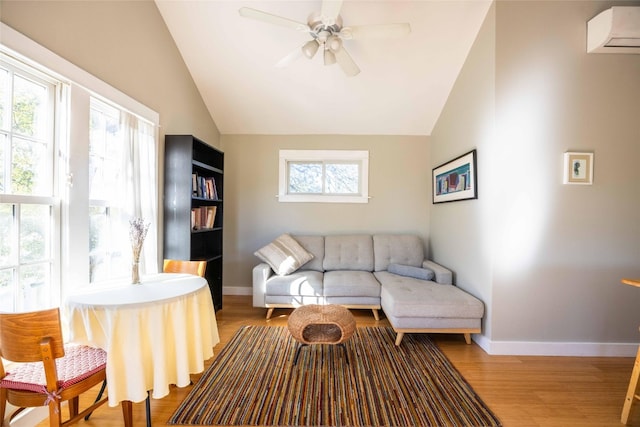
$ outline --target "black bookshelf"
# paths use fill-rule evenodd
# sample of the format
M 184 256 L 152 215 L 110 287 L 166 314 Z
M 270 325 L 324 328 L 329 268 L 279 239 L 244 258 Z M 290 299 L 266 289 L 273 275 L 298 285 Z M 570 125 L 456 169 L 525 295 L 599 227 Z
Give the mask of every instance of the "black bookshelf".
M 215 309 L 222 309 L 223 247 L 223 229 L 224 153 L 191 135 L 165 135 L 164 201 L 164 259 L 203 260 L 208 261 L 205 275 L 211 292 Z

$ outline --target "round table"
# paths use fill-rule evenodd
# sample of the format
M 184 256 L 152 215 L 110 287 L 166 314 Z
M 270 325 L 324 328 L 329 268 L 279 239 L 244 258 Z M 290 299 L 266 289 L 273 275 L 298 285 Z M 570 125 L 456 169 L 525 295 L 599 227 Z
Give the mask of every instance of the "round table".
M 104 286 L 85 288 L 67 297 L 65 307 L 69 325 L 70 341 L 95 346 L 107 351 L 106 376 L 110 406 L 116 406 L 122 401 L 140 402 L 146 400 L 150 389 L 153 398 L 161 398 L 167 395 L 172 384 L 182 387 L 188 386 L 191 382 L 190 374 L 204 371 L 204 362 L 213 356 L 213 347 L 220 341 L 211 294 L 204 278 L 190 274 L 162 273 L 153 275 L 143 276 L 140 284 L 114 282 Z

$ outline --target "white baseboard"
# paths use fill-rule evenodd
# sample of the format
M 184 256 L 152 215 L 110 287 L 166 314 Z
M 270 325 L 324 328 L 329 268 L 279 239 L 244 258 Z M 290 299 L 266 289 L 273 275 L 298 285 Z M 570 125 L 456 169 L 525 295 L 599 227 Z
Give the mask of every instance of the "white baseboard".
M 246 296 L 253 295 L 253 291 L 252 287 L 244 286 L 225 286 L 227 287 L 223 287 L 223 295 L 239 295 Z
M 595 357 L 635 357 L 638 350 L 638 344 L 632 343 L 600 343 L 578 342 L 536 342 L 514 341 L 493 341 L 488 339 L 482 335 L 473 335 L 473 340 L 490 355 L 551 356 L 572 356 Z

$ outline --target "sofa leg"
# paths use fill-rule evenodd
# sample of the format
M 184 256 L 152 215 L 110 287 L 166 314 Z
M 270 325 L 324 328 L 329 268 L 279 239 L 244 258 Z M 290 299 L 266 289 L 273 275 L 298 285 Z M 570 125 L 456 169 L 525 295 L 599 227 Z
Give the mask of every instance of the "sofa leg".
M 274 308 L 268 308 L 268 310 L 266 316 L 266 320 L 269 320 L 271 317 L 274 310 Z
M 376 321 L 379 321 L 379 316 L 378 309 L 372 309 L 373 315 Z
M 399 346 L 403 338 L 404 334 L 403 332 L 398 332 L 396 337 L 395 344 L 397 346 Z
M 464 336 L 466 344 L 471 344 L 472 340 L 471 339 L 471 334 L 469 333 L 464 333 Z

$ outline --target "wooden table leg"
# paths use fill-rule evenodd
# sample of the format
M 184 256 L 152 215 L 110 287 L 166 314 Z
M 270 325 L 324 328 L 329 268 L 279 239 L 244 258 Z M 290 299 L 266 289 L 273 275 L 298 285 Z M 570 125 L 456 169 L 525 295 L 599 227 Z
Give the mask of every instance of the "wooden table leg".
M 121 401 L 121 404 L 125 427 L 133 427 L 132 414 L 132 408 L 133 406 L 131 401 L 127 400 L 125 401 Z M 150 401 L 149 393 L 148 391 L 148 395 L 145 401 L 146 423 L 147 427 L 151 427 Z
M 640 400 L 640 391 L 639 387 L 640 379 L 640 346 L 637 355 L 635 361 L 629 385 L 622 412 L 621 421 L 623 424 L 627 424 L 630 416 L 632 407 L 634 403 L 634 400 Z
M 130 401 L 121 401 L 121 404 L 123 415 L 125 427 L 133 427 L 132 416 L 132 402 Z

